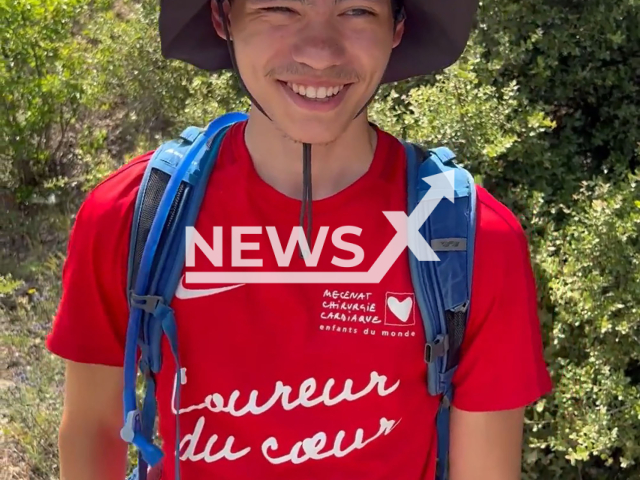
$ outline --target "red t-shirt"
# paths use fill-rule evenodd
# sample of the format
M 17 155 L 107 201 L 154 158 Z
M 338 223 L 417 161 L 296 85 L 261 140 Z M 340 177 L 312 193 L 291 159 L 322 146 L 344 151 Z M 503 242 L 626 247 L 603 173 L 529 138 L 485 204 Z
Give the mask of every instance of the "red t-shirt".
M 183 480 L 253 478 L 298 480 L 303 478 L 429 480 L 434 478 L 436 451 L 435 419 L 439 401 L 427 393 L 423 327 L 413 293 L 406 249 L 379 284 L 245 284 L 219 293 L 193 292 L 221 285 L 183 284 L 172 304 L 176 314 L 181 362 L 185 375 L 180 404 L 181 473 Z M 243 250 L 241 258 L 262 259 L 264 270 L 338 270 L 331 258 L 351 258 L 331 243 L 331 233 L 341 225 L 361 227 L 360 237 L 346 235 L 343 240 L 360 245 L 366 254 L 357 269 L 366 272 L 396 232 L 382 211 L 406 211 L 405 153 L 399 141 L 380 130 L 374 159 L 367 173 L 343 191 L 313 204 L 313 236 L 322 227 L 330 227 L 317 267 L 306 267 L 295 249 L 289 267 L 278 267 L 265 227 L 275 226 L 284 250 L 293 227 L 299 224 L 300 202 L 277 192 L 258 176 L 244 142 L 244 123 L 234 126 L 223 143 L 195 228 L 211 244 L 214 226 L 223 226 L 223 268 L 231 264 L 231 226 L 263 226 L 261 234 L 244 235 L 242 241 L 258 243 L 259 250 Z M 525 236 L 514 215 L 482 188 L 478 188 L 476 254 L 470 318 L 455 379 L 454 407 L 472 411 L 512 409 L 530 404 L 552 388 L 543 357 L 534 281 Z M 120 168 L 91 192 L 78 214 L 71 236 L 63 276 L 63 296 L 47 345 L 54 354 L 78 362 L 122 366 L 128 310 L 126 291 L 128 244 L 135 199 L 150 153 Z M 164 366 L 158 377 L 159 432 L 163 439 L 164 479 L 174 479 L 175 417 L 172 401 L 176 367 L 166 341 L 162 342 Z M 193 270 L 216 270 L 205 255 L 197 248 Z

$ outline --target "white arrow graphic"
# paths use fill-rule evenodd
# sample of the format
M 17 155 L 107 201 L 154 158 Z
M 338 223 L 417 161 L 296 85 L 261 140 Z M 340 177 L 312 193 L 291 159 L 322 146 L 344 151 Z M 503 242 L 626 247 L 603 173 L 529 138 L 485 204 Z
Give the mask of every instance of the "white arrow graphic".
M 438 257 L 419 232 L 419 229 L 434 210 L 442 198 L 446 198 L 453 202 L 454 200 L 454 171 L 449 171 L 421 179 L 432 186 L 407 219 L 405 212 L 383 212 L 398 232 L 408 229 L 409 234 L 407 244 L 418 260 L 423 261 L 440 261 Z

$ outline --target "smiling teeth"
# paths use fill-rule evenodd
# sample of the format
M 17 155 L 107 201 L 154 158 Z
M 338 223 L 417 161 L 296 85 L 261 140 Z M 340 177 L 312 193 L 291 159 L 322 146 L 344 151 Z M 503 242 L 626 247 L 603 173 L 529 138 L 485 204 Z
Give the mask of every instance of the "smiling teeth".
M 337 86 L 331 87 L 318 87 L 299 85 L 294 83 L 288 82 L 286 85 L 296 93 L 302 96 L 313 99 L 322 99 L 333 96 L 340 92 L 343 89 L 344 85 Z

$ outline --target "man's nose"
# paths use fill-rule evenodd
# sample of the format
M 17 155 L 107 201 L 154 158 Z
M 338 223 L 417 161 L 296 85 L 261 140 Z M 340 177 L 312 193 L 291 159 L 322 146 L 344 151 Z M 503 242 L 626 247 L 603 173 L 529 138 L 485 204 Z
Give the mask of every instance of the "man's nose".
M 305 24 L 298 33 L 297 40 L 293 46 L 292 53 L 293 58 L 296 62 L 307 65 L 317 70 L 323 70 L 343 63 L 346 56 L 346 51 L 343 34 L 330 21 L 323 19 L 317 19 L 305 23 Z

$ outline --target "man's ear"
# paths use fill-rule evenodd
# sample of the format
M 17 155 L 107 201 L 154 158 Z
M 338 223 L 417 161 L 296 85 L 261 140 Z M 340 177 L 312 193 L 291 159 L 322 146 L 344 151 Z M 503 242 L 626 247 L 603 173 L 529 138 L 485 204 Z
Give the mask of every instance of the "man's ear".
M 223 15 L 226 15 L 228 21 L 230 22 L 229 17 L 229 2 L 225 0 L 219 3 L 218 0 L 211 0 L 211 18 L 214 28 L 219 36 L 224 40 L 226 40 L 226 36 L 224 27 L 223 22 L 224 20 Z M 220 12 L 220 6 L 222 6 L 224 13 Z
M 393 48 L 397 47 L 400 43 L 402 39 L 404 33 L 405 23 L 404 17 L 402 17 L 396 24 L 393 39 Z

